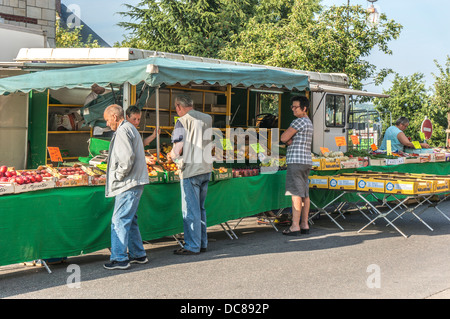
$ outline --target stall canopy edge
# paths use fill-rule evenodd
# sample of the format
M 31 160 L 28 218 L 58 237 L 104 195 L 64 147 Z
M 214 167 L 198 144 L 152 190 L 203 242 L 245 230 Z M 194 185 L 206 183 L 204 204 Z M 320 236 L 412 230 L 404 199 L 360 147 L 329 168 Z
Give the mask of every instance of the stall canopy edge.
M 176 84 L 185 85 L 191 84 L 226 85 L 230 84 L 235 87 L 239 86 L 259 88 L 276 88 L 303 91 L 309 89 L 309 79 L 307 75 L 253 66 L 243 66 L 216 64 L 204 62 L 183 61 L 158 57 L 100 65 L 79 67 L 70 69 L 62 69 L 50 70 L 0 79 L 0 95 L 18 92 L 28 93 L 33 90 L 40 92 L 50 89 L 54 90 L 64 88 L 89 88 L 95 83 L 101 86 L 120 85 L 127 82 L 134 86 L 143 81 L 152 87 L 157 87 Z M 148 72 L 148 64 L 157 66 L 158 73 Z

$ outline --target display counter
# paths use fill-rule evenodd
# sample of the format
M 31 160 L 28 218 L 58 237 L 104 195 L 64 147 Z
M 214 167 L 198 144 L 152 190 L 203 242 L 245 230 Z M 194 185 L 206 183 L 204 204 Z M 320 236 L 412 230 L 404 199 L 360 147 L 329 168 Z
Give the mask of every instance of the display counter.
M 86 186 L 49 189 L 18 194 L 0 196 L 0 216 L 1 220 L 0 233 L 0 266 L 38 259 L 45 259 L 80 255 L 110 247 L 110 226 L 114 202 L 114 198 L 104 198 L 104 186 Z M 285 171 L 280 171 L 274 174 L 264 174 L 252 177 L 234 178 L 210 183 L 206 203 L 208 227 L 232 220 L 253 215 L 262 212 L 291 206 L 291 198 L 285 195 Z M 146 184 L 140 203 L 138 214 L 138 222 L 143 240 L 151 240 L 173 235 L 183 232 L 181 212 L 180 183 Z M 441 175 L 450 175 L 450 161 L 437 163 L 407 164 L 393 166 L 380 166 L 334 171 L 314 171 L 313 174 L 332 175 L 346 172 L 365 171 L 425 173 Z M 331 201 L 339 192 L 319 189 L 310 189 L 311 200 L 319 206 Z
M 45 259 L 79 255 L 89 253 L 110 247 L 110 228 L 114 202 L 114 198 L 105 198 L 103 186 L 86 186 L 49 189 L 19 194 L 0 196 L 0 217 L 2 221 L 0 228 L 0 266 L 38 259 Z M 265 174 L 252 177 L 244 177 L 214 182 L 210 182 L 206 202 L 208 226 L 212 226 L 231 220 L 256 214 L 265 211 L 291 206 L 290 197 L 284 196 L 285 170 L 274 174 Z M 138 222 L 143 240 L 151 240 L 173 235 L 183 232 L 181 210 L 180 183 L 146 184 L 140 203 L 138 214 Z

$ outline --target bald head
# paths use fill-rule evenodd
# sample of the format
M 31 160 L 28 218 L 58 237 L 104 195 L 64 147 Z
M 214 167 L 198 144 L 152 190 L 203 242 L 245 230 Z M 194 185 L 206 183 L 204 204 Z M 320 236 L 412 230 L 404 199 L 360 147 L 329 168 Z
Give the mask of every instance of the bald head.
M 107 127 L 108 126 L 114 131 L 118 130 L 117 129 L 117 128 L 124 119 L 124 113 L 122 107 L 116 104 L 114 104 L 107 107 L 104 112 L 104 118 L 107 123 Z

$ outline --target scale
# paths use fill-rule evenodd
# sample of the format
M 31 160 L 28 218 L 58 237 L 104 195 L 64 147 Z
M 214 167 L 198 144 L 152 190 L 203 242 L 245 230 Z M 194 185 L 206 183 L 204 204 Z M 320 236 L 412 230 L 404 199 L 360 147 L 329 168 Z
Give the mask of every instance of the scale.
M 93 166 L 94 166 L 108 162 L 107 161 L 107 156 L 105 155 L 97 155 L 89 161 L 89 164 Z

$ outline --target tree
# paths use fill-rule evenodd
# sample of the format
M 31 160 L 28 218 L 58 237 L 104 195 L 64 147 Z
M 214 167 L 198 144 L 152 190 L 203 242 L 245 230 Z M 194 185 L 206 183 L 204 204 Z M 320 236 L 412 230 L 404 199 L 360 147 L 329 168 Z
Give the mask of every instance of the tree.
M 381 14 L 379 23 L 373 27 L 367 23 L 368 12 L 360 6 L 333 6 L 323 12 L 318 0 L 299 0 L 291 1 L 277 0 L 278 3 L 292 4 L 290 10 L 281 12 L 282 6 L 271 7 L 275 9 L 281 8 L 276 19 L 264 19 L 275 16 L 272 11 L 270 15 L 265 12 L 258 11 L 248 22 L 245 29 L 240 33 L 233 36 L 231 45 L 224 48 L 220 53 L 221 58 L 262 64 L 321 72 L 336 72 L 345 73 L 349 76 L 351 86 L 356 89 L 361 89 L 363 80 L 370 78 L 375 78 L 377 83 L 381 83 L 392 70 L 377 70 L 376 66 L 363 59 L 369 56 L 372 50 L 376 48 L 387 54 L 392 54 L 388 47 L 388 43 L 399 36 L 402 26 L 387 18 L 385 14 Z
M 72 31 L 66 29 L 61 27 L 60 24 L 59 18 L 57 18 L 56 25 L 56 47 L 59 48 L 99 48 L 100 46 L 97 40 L 92 40 L 92 35 L 89 36 L 86 42 L 82 42 L 81 32 L 83 25 L 78 27 L 74 27 Z
M 414 141 L 420 141 L 420 134 L 422 121 L 427 117 L 433 122 L 433 133 L 432 138 L 427 142 L 433 146 L 440 146 L 442 143 L 442 114 L 432 105 L 432 101 L 425 86 L 424 74 L 418 73 L 412 75 L 403 77 L 396 73 L 391 88 L 383 93 L 391 96 L 386 99 L 375 99 L 374 102 L 376 108 L 381 114 L 384 123 L 383 132 L 389 127 L 391 116 L 393 124 L 399 117 L 403 116 L 408 118 L 410 122 L 408 128 L 404 131 L 406 136 L 410 137 Z
M 215 58 L 220 49 L 227 43 L 232 35 L 239 32 L 244 22 L 250 14 L 256 0 L 143 0 L 137 6 L 127 5 L 128 11 L 119 13 L 130 18 L 135 22 L 122 22 L 118 24 L 133 34 L 125 38 L 120 45 L 144 49 Z
M 435 80 L 433 87 L 432 105 L 435 110 L 438 110 L 445 116 L 441 117 L 447 119 L 447 115 L 443 112 L 450 112 L 450 56 L 447 56 L 447 60 L 445 66 L 441 66 L 435 59 L 434 61 L 440 73 L 437 75 L 433 73 L 432 74 Z M 443 121 L 442 120 L 442 125 L 447 128 L 448 124 Z M 450 115 L 448 118 L 450 124 Z

